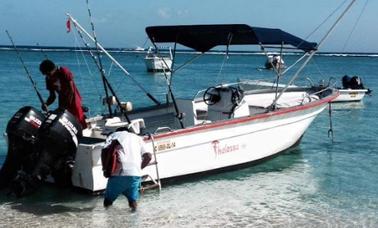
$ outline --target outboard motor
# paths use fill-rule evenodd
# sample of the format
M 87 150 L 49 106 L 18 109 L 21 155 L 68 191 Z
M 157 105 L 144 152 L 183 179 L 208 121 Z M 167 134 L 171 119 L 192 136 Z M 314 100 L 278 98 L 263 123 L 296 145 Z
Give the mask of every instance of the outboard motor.
M 364 86 L 363 86 L 361 78 L 357 76 L 353 76 L 351 79 L 350 84 L 352 89 L 364 89 Z
M 356 76 L 350 77 L 346 75 L 342 77 L 342 84 L 344 89 L 364 89 L 364 86 L 360 77 Z
M 343 89 L 351 88 L 350 87 L 350 82 L 351 78 L 347 75 L 344 75 L 342 78 L 342 83 Z
M 45 166 L 49 167 L 51 174 L 53 177 L 56 184 L 64 186 L 71 184 L 71 169 L 73 166 L 79 139 L 82 135 L 82 127 L 78 120 L 66 110 L 64 111 L 59 111 L 51 113 L 41 127 L 40 132 L 40 140 L 43 147 L 42 156 L 39 164 L 42 172 Z M 37 174 L 38 170 L 36 170 Z
M 18 170 L 31 171 L 35 162 L 38 157 L 38 132 L 40 127 L 45 119 L 45 116 L 38 110 L 30 106 L 26 106 L 18 110 L 9 121 L 7 125 L 6 131 L 8 139 L 8 151 L 6 159 L 0 171 L 0 189 L 7 187 L 17 174 Z
M 16 196 L 20 197 L 30 193 L 34 192 L 41 182 L 46 179 L 48 175 L 52 176 L 56 184 L 60 186 L 71 186 L 71 171 L 74 161 L 79 139 L 82 135 L 82 128 L 75 116 L 74 116 L 66 110 L 58 110 L 53 112 L 49 113 L 47 117 L 39 129 L 38 134 L 38 147 L 40 150 L 38 158 L 34 164 L 33 170 L 29 173 L 19 173 L 13 182 L 11 187 Z

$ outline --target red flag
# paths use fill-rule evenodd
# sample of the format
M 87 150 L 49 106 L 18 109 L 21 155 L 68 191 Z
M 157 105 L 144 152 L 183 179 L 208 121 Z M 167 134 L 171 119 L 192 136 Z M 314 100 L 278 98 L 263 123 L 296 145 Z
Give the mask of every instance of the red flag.
M 67 19 L 66 25 L 67 31 L 68 34 L 71 30 L 71 26 L 70 19 Z

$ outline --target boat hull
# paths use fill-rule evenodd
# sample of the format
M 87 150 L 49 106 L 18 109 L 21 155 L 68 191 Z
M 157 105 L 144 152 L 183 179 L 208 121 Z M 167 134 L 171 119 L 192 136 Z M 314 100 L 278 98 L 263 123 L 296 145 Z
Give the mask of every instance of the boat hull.
M 340 95 L 334 100 L 331 102 L 358 102 L 362 100 L 368 91 L 367 89 L 339 89 Z
M 156 150 L 156 161 L 160 179 L 170 179 L 207 172 L 212 172 L 228 168 L 239 167 L 269 158 L 291 147 L 297 143 L 316 116 L 326 107 L 327 103 L 322 102 L 316 105 L 306 105 L 269 113 L 206 124 L 156 135 L 152 140 L 146 136 L 145 140 L 150 151 Z M 72 179 L 73 185 L 93 192 L 105 190 L 107 179 L 103 176 L 100 156 L 103 143 L 102 141 L 80 143 L 77 153 Z M 157 174 L 155 165 L 150 165 L 143 170 L 144 174 L 157 180 Z
M 145 60 L 145 64 L 148 72 L 167 72 L 171 70 L 172 62 L 173 61 L 169 58 L 164 58 L 164 61 L 162 58 L 156 57 L 146 57 Z

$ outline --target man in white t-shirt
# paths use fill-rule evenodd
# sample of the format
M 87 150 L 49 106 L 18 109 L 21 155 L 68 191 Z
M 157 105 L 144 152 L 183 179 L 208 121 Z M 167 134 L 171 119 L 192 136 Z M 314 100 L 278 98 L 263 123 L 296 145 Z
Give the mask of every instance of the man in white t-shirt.
M 137 207 L 137 201 L 139 197 L 139 189 L 141 181 L 142 169 L 147 166 L 151 159 L 151 153 L 147 152 L 145 143 L 141 137 L 133 133 L 127 131 L 124 128 L 123 131 L 117 131 L 109 135 L 106 140 L 104 147 L 105 148 L 118 143 L 120 144 L 118 156 L 119 165 L 117 169 L 108 179 L 107 187 L 106 187 L 104 199 L 104 207 L 112 206 L 111 205 L 121 193 L 126 196 L 128 200 L 130 208 L 135 211 Z

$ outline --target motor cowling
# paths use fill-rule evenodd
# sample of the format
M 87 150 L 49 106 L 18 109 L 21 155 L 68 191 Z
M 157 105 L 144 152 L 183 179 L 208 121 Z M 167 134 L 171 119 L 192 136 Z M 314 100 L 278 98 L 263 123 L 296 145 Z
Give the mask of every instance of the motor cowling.
M 82 135 L 82 128 L 78 120 L 71 113 L 66 110 L 56 110 L 58 111 L 51 112 L 41 126 L 39 132 L 40 139 L 42 144 L 49 147 L 51 146 L 55 147 L 56 151 L 68 150 L 72 150 L 76 151 L 78 144 L 79 139 Z
M 342 79 L 342 84 L 344 89 L 364 89 L 364 86 L 360 77 L 358 76 L 348 77 L 350 76 L 344 75 Z
M 39 129 L 44 121 L 46 117 L 38 110 L 30 106 L 25 106 L 17 111 L 9 121 L 7 125 L 6 132 L 9 137 L 19 137 L 27 141 L 35 141 L 38 134 Z
M 0 170 L 0 189 L 7 187 L 20 170 L 31 171 L 34 167 L 34 165 L 38 158 L 40 149 L 38 141 L 38 135 L 39 129 L 45 119 L 45 115 L 35 108 L 26 105 L 17 111 L 8 122 L 6 130 L 8 140 L 8 149 L 7 156 Z
M 49 113 L 38 129 L 29 129 L 27 124 L 17 121 L 23 115 L 19 114 L 15 115 L 16 117 L 11 119 L 12 124 L 10 124 L 7 133 L 10 134 L 10 142 L 8 156 L 12 162 L 8 163 L 16 163 L 16 161 L 22 161 L 22 165 L 17 162 L 18 166 L 12 166 L 13 175 L 9 184 L 12 191 L 18 198 L 35 192 L 42 182 L 50 175 L 54 178 L 54 182 L 60 186 L 71 186 L 71 169 L 74 161 L 79 139 L 82 134 L 81 126 L 76 117 L 66 110 L 57 110 Z M 19 134 L 24 138 L 31 138 L 27 136 L 34 134 L 35 140 L 31 140 L 35 144 L 29 148 L 23 147 L 18 147 Z M 32 151 L 27 156 L 23 156 L 27 148 Z M 17 134 L 17 138 L 12 136 Z
M 42 180 L 46 178 L 47 175 L 52 175 L 56 184 L 60 186 L 67 186 L 71 185 L 71 173 L 75 158 L 78 142 L 82 135 L 82 127 L 76 117 L 66 110 L 56 110 L 56 111 L 49 113 L 46 119 L 42 124 L 39 131 L 39 143 L 41 146 L 41 150 L 38 161 L 32 175 L 36 176 L 40 176 Z

